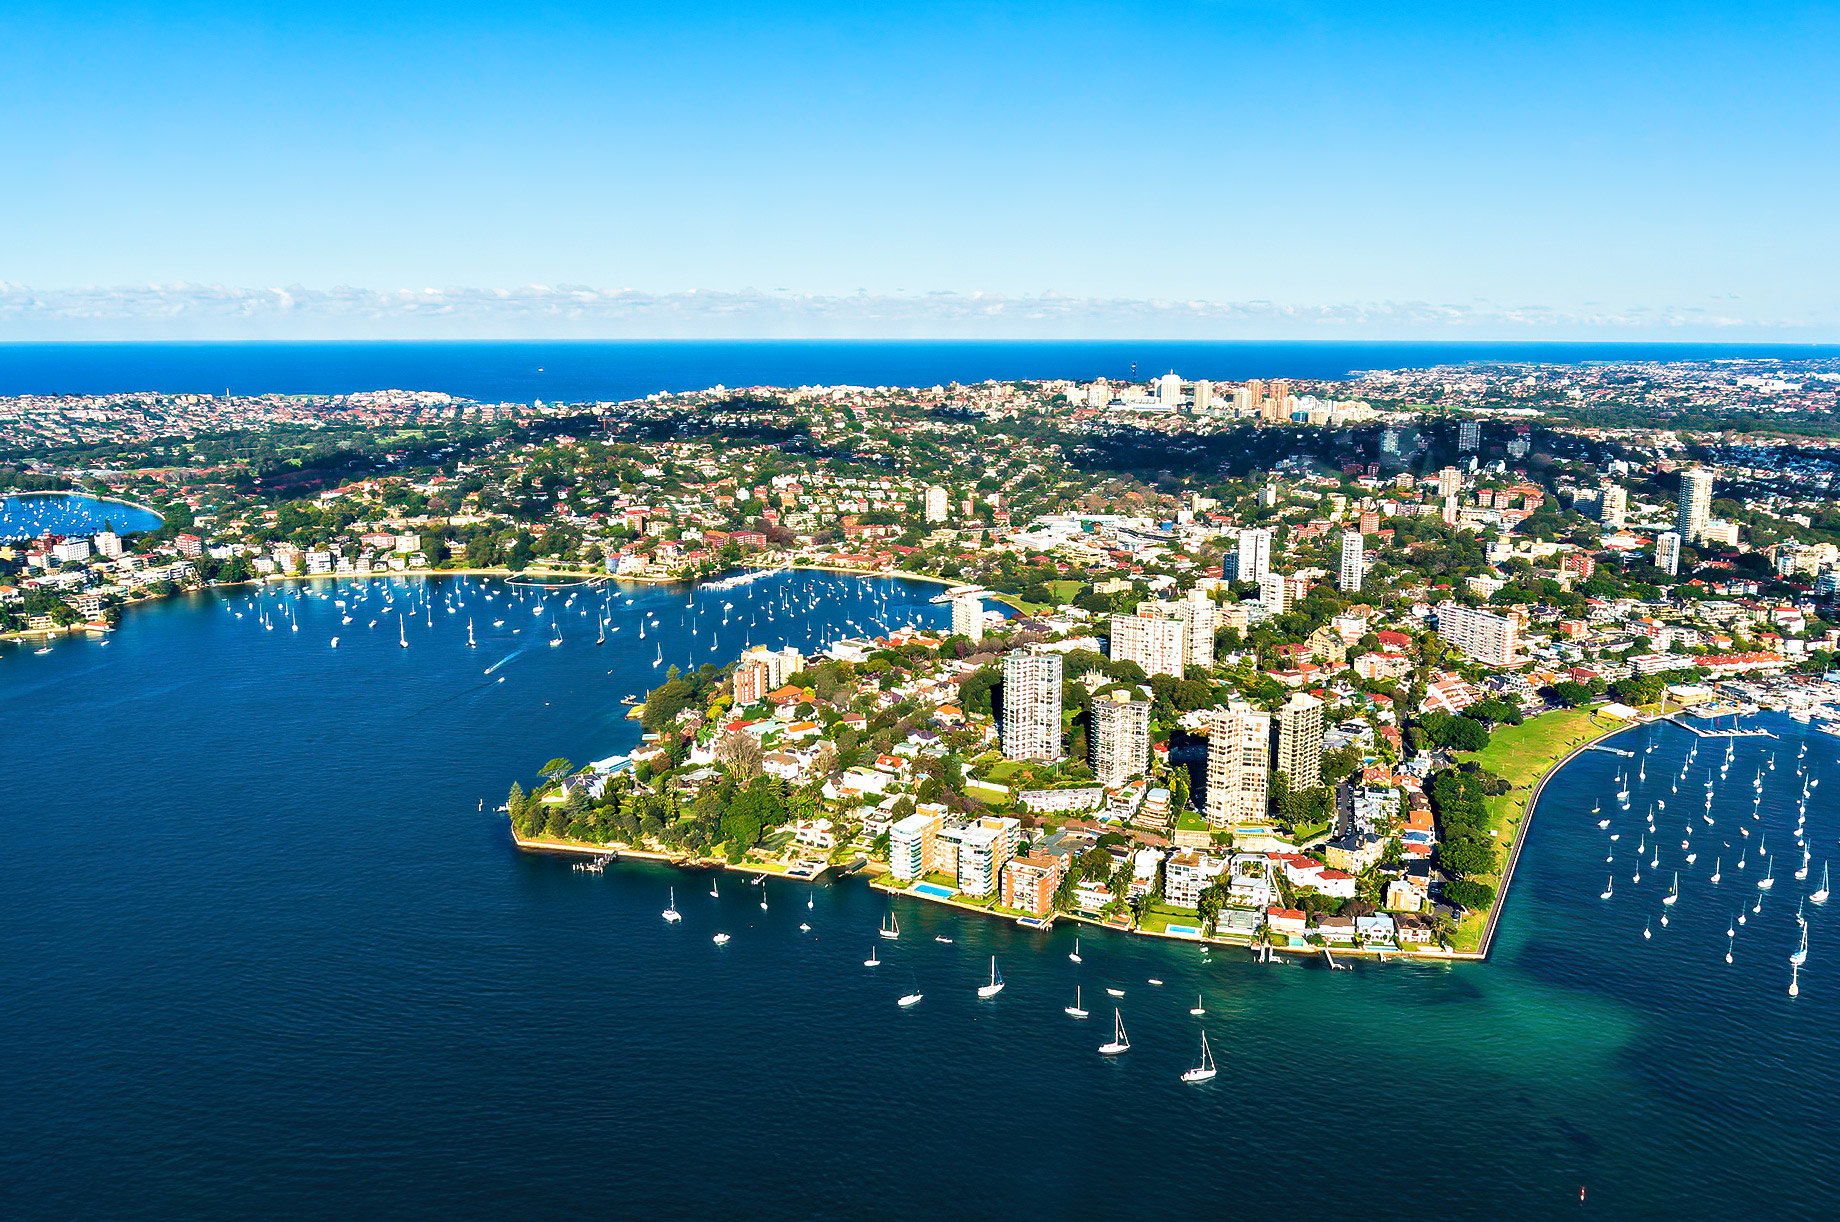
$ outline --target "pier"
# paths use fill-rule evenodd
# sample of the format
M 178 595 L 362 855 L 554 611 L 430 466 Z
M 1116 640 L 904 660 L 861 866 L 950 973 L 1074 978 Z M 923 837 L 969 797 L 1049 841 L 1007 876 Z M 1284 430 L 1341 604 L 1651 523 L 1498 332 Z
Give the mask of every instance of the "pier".
M 1721 739 L 1758 737 L 1775 739 L 1779 736 L 1761 728 L 1704 729 L 1682 720 L 1677 716 L 1670 716 L 1664 720 L 1702 738 L 1716 738 Z
M 1635 752 L 1604 745 L 1593 744 L 1585 748 L 1585 750 L 1602 752 L 1626 758 L 1633 758 Z

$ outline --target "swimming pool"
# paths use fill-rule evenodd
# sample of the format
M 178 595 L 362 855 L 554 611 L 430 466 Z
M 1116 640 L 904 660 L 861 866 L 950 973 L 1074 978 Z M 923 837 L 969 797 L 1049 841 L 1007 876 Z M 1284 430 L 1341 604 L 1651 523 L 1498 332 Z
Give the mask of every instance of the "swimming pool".
M 957 892 L 943 886 L 926 882 L 921 882 L 913 885 L 910 891 L 935 898 L 946 899 L 952 898 Z
M 1172 923 L 1165 926 L 1165 931 L 1170 934 L 1191 937 L 1199 937 L 1202 931 L 1197 927 Z

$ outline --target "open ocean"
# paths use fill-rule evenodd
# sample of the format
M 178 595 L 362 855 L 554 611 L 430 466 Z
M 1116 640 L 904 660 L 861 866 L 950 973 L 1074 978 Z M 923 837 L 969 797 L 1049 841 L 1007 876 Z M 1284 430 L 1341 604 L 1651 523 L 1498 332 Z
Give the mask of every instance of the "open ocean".
M 1259 378 L 1341 379 L 1361 370 L 1486 361 L 1571 362 L 1835 357 L 1840 346 L 1485 342 L 879 341 L 268 342 L 0 343 L 0 395 L 104 393 L 143 391 L 202 393 L 342 393 L 379 389 L 432 390 L 488 402 L 618 401 L 658 392 L 729 386 L 832 384 L 915 386 L 993 379 L 1147 379 L 1173 369 L 1186 377 L 1225 380 Z
M 492 807 L 551 756 L 581 761 L 631 749 L 639 734 L 619 702 L 663 673 L 652 664 L 726 659 L 746 641 L 814 643 L 858 623 L 940 622 L 934 587 L 796 573 L 725 592 L 619 588 L 606 604 L 620 630 L 596 647 L 593 617 L 603 595 L 546 598 L 462 578 L 216 591 L 131 609 L 109 643 L 0 644 L 0 766 L 7 777 L 6 851 L 0 855 L 0 1217 L 877 1217 L 935 1210 L 997 1217 L 1823 1218 L 1840 1195 L 1840 1163 L 1826 1146 L 1840 1076 L 1840 903 L 1809 909 L 1811 952 L 1798 999 L 1787 997 L 1795 910 L 1839 836 L 1840 742 L 1782 717 L 1756 719 L 1781 737 L 1744 740 L 1703 824 L 1704 763 L 1677 780 L 1692 739 L 1673 726 L 1632 731 L 1612 741 L 1641 750 L 1653 742 L 1629 813 L 1616 810 L 1618 756 L 1587 752 L 1545 788 L 1494 957 L 1485 964 L 1255 965 L 1245 953 L 1061 927 L 1048 935 L 914 901 L 896 901 L 903 937 L 875 935 L 889 903 L 855 879 L 809 890 L 644 865 L 611 867 L 603 876 L 521 853 Z M 1814 878 L 1792 878 L 1798 748 L 1820 784 L 1807 805 Z M 1767 840 L 1777 882 L 1759 914 L 1755 843 Z M 1221 1075 L 1184 1085 L 1205 1027 Z M 999 955 L 1008 987 L 996 1000 L 975 997 L 989 954 Z M 1120 1007 L 1133 1043 L 1127 1056 L 1098 1056 Z M 1616 818 L 1615 863 L 1590 811 L 1600 801 Z M 1676 868 L 1683 893 L 1669 926 L 1654 925 Z M 1061 1013 L 1078 984 L 1093 1016 L 1084 1023 Z M 1752 779 L 1772 753 L 1755 822 Z M 926 998 L 910 1011 L 895 998 L 917 984 Z M 1725 930 L 1743 905 L 1732 965 Z M 670 886 L 684 921 L 663 923 Z

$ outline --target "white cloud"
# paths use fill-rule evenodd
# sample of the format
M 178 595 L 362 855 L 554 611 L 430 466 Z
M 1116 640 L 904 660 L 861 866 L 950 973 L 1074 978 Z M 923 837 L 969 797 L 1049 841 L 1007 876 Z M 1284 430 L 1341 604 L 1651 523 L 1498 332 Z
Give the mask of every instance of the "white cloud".
M 1815 341 L 1840 336 L 1840 327 L 1825 319 L 1759 319 L 1694 307 L 1564 308 L 1486 303 L 1387 302 L 1331 305 L 1292 305 L 1263 301 L 1137 300 L 942 292 L 902 295 L 817 296 L 763 291 L 650 293 L 571 286 L 529 286 L 513 289 L 437 288 L 390 290 L 288 287 L 252 289 L 186 284 L 44 290 L 0 282 L 0 337 L 13 340 L 118 339 L 847 338 L 1490 339 L 1697 339 Z

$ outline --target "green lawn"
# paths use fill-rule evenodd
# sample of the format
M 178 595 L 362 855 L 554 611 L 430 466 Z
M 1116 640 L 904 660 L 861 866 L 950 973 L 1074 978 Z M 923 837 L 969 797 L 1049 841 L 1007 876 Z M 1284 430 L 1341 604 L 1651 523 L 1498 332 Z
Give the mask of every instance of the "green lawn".
M 991 599 L 1007 604 L 1026 615 L 1033 615 L 1052 610 L 1071 601 L 1085 586 L 1084 582 L 1072 580 L 1058 580 L 1046 583 L 1056 601 L 1046 604 L 1030 603 L 1023 600 L 1017 595 L 1007 594 L 992 594 Z
M 1479 752 L 1459 754 L 1460 761 L 1473 761 L 1511 783 L 1510 791 L 1489 800 L 1490 827 L 1496 834 L 1504 869 L 1511 849 L 1524 828 L 1527 800 L 1535 783 L 1559 760 L 1578 747 L 1625 727 L 1628 723 L 1608 719 L 1598 720 L 1586 708 L 1552 711 L 1523 722 L 1520 726 L 1501 726 L 1494 731 L 1488 746 Z M 1454 942 L 1459 950 L 1476 950 L 1488 913 L 1472 913 L 1461 924 Z M 1499 874 L 1483 880 L 1500 889 Z
M 1176 829 L 1182 831 L 1208 831 L 1210 826 L 1205 814 L 1194 810 L 1184 809 L 1177 814 Z
M 1197 910 L 1179 908 L 1160 903 L 1154 903 L 1146 906 L 1139 918 L 1138 927 L 1146 932 L 1159 933 L 1166 932 L 1167 926 L 1172 923 L 1199 927 L 1200 921 Z
M 1291 831 L 1291 838 L 1295 843 L 1303 844 L 1316 837 L 1323 835 L 1330 830 L 1330 823 L 1326 822 L 1319 823 L 1300 824 Z

